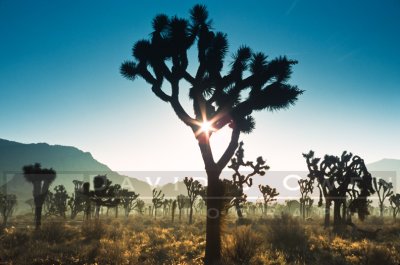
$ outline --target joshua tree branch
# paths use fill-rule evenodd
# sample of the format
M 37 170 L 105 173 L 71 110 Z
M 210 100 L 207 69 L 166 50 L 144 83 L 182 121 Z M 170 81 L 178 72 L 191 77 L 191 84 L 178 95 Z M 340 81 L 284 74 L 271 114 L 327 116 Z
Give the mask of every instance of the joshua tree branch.
M 169 101 L 176 114 L 180 120 L 184 122 L 187 126 L 191 127 L 191 128 L 195 133 L 196 127 L 196 121 L 188 115 L 186 111 L 184 110 L 177 97 L 172 97 Z

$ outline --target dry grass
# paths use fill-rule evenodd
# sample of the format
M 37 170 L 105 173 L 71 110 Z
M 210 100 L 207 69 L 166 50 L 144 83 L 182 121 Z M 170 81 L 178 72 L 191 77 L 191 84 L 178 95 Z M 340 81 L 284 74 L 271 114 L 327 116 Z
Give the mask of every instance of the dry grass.
M 79 222 L 66 222 L 61 219 L 49 219 L 44 221 L 41 231 L 36 231 L 32 228 L 14 223 L 15 227 L 6 228 L 0 232 L 0 264 L 122 264 L 141 264 L 145 265 L 166 264 L 202 264 L 205 246 L 205 223 L 203 218 L 197 217 L 194 224 L 190 226 L 183 222 L 171 224 L 168 219 L 154 220 L 145 216 L 134 216 L 127 219 L 104 218 L 99 221 Z M 366 264 L 400 264 L 400 225 L 387 221 L 380 235 L 375 240 L 367 239 L 353 240 L 351 236 L 339 237 L 321 226 L 322 220 L 304 223 L 289 216 L 282 216 L 271 219 L 253 220 L 246 226 L 236 226 L 234 218 L 228 218 L 223 239 L 223 258 L 224 264 L 256 265 L 269 264 L 349 264 L 357 265 Z M 377 228 L 376 220 L 371 219 L 357 225 L 367 230 L 373 230 Z

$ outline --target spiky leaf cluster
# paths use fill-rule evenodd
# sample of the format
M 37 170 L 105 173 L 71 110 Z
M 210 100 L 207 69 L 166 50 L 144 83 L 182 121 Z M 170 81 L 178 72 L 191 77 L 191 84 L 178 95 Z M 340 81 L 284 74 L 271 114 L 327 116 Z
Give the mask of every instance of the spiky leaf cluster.
M 254 129 L 255 123 L 252 116 L 253 112 L 265 109 L 272 111 L 287 108 L 295 103 L 298 97 L 303 91 L 287 82 L 291 75 L 293 65 L 298 62 L 282 56 L 270 60 L 264 53 L 252 51 L 248 46 L 241 46 L 233 55 L 229 63 L 225 63 L 229 46 L 226 34 L 212 30 L 211 24 L 206 7 L 202 5 L 195 5 L 190 11 L 189 19 L 168 16 L 164 14 L 157 15 L 153 20 L 152 25 L 153 31 L 148 39 L 139 40 L 133 45 L 132 54 L 134 61 L 125 61 L 121 66 L 120 71 L 123 76 L 131 80 L 139 76 L 151 84 L 153 92 L 163 101 L 170 102 L 175 111 L 182 120 L 196 132 L 200 123 L 205 117 L 213 122 L 213 127 L 217 130 L 228 124 L 242 132 L 249 133 Z M 178 100 L 179 88 L 178 82 L 183 79 L 190 83 L 189 95 L 193 102 L 195 118 L 191 118 L 182 108 Z M 198 67 L 196 73 L 188 73 L 188 51 L 192 46 L 197 46 Z M 162 86 L 165 80 L 171 84 L 171 93 L 166 93 Z M 222 74 L 225 69 L 226 75 Z

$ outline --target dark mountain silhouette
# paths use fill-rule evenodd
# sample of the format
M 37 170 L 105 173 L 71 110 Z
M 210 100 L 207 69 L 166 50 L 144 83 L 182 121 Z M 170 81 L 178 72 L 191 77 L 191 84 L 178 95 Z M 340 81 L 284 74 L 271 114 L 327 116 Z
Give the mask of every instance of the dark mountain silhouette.
M 24 180 L 22 173 L 22 166 L 37 162 L 46 168 L 53 168 L 57 173 L 57 177 L 52 186 L 53 187 L 60 184 L 64 185 L 70 194 L 73 190 L 73 181 L 74 179 L 92 182 L 92 178 L 96 175 L 101 174 L 107 174 L 107 176 L 114 184 L 119 184 L 124 188 L 132 188 L 142 196 L 151 197 L 151 188 L 146 182 L 124 176 L 112 171 L 109 167 L 95 160 L 89 152 L 84 152 L 74 147 L 57 145 L 51 145 L 44 143 L 30 144 L 26 144 L 0 139 L 0 185 L 3 189 L 7 189 L 7 192 L 16 194 L 19 201 L 24 201 L 32 197 L 32 185 Z

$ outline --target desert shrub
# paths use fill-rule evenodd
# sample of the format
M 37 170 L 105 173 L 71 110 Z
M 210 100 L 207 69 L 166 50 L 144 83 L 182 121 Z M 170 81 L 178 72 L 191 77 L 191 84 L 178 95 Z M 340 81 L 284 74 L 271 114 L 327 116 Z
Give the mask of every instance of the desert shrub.
M 100 243 L 96 259 L 97 264 L 117 264 L 121 265 L 124 264 L 128 264 L 127 260 L 129 253 L 130 252 L 126 252 L 126 248 L 124 242 L 125 241 L 115 241 L 110 239 L 102 238 L 101 240 L 100 238 Z
M 1 248 L 9 249 L 18 246 L 24 246 L 29 241 L 29 237 L 27 233 L 23 231 L 18 230 L 14 227 L 9 227 L 11 228 L 7 228 L 3 229 L 1 234 L 0 235 L 0 244 Z
M 90 220 L 83 223 L 81 227 L 81 233 L 84 238 L 89 241 L 92 240 L 99 240 L 104 236 L 105 236 L 107 226 L 100 220 L 96 219 L 94 220 Z
M 62 222 L 54 220 L 51 220 L 44 223 L 43 224 L 39 230 L 35 230 L 33 234 L 33 239 L 38 240 L 45 241 L 52 244 L 57 243 L 62 243 L 73 238 L 75 234 L 73 230 L 69 228 L 66 227 L 64 222 Z
M 360 255 L 362 262 L 362 264 L 369 265 L 377 264 L 394 265 L 399 265 L 400 261 L 398 258 L 398 249 L 394 247 L 390 246 L 381 245 L 377 245 L 372 242 L 365 240 L 363 240 L 363 253 L 364 254 Z
M 284 251 L 287 255 L 289 261 L 296 259 L 305 255 L 308 249 L 309 241 L 309 237 L 306 232 L 304 227 L 300 224 L 299 220 L 294 218 L 287 214 L 282 214 L 280 217 L 269 220 L 267 228 L 267 232 L 266 239 L 270 244 L 272 249 Z
M 368 217 L 365 223 L 368 224 L 375 226 L 381 227 L 380 226 L 384 225 L 384 219 L 380 217 L 376 216 L 368 216 Z
M 251 260 L 255 257 L 262 241 L 260 237 L 255 234 L 251 229 L 250 226 L 241 226 L 233 230 L 232 234 L 225 236 L 223 242 L 223 258 L 225 264 L 235 264 L 239 265 L 246 264 L 250 264 Z

